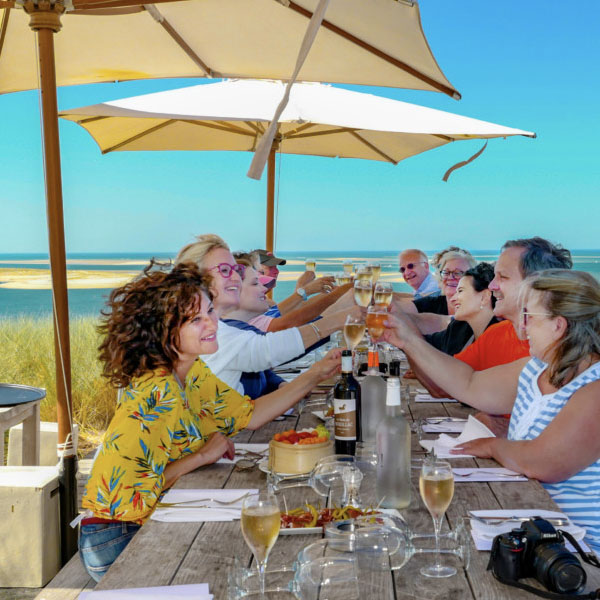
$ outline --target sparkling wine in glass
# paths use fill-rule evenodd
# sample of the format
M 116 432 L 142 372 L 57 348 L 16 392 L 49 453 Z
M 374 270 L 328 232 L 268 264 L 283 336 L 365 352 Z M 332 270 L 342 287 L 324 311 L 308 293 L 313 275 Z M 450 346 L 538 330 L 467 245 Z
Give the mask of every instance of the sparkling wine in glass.
M 372 295 L 372 285 L 370 280 L 363 280 L 357 279 L 354 283 L 354 298 L 357 305 L 364 307 L 368 307 L 371 301 Z
M 370 262 L 367 266 L 371 268 L 373 276 L 372 277 L 372 282 L 375 284 L 378 280 L 380 276 L 381 272 L 381 264 L 378 262 Z
M 375 286 L 373 297 L 375 304 L 380 305 L 387 307 L 390 305 L 393 297 L 393 291 L 392 284 L 387 282 L 378 282 Z
M 344 327 L 344 338 L 348 349 L 353 351 L 362 339 L 365 332 L 366 327 L 365 323 L 361 317 L 354 317 L 348 314 Z
M 351 276 L 353 272 L 353 262 L 350 260 L 345 260 L 343 263 L 343 267 L 344 273 L 348 274 L 347 275 Z
M 316 270 L 316 260 L 314 259 L 306 259 L 305 261 L 305 265 L 306 271 L 310 271 L 315 272 Z
M 381 337 L 385 329 L 384 321 L 387 319 L 388 315 L 387 308 L 383 306 L 369 306 L 366 319 L 366 326 L 373 341 Z
M 421 568 L 421 572 L 424 576 L 440 578 L 452 576 L 457 572 L 455 568 L 441 565 L 439 546 L 439 539 L 442 521 L 446 511 L 451 502 L 454 492 L 454 480 L 452 468 L 449 462 L 436 459 L 424 461 L 421 471 L 419 485 L 421 497 L 432 518 L 434 526 L 436 551 L 436 564 Z
M 355 278 L 358 280 L 369 281 L 372 285 L 373 281 L 373 269 L 369 266 L 363 265 L 357 269 Z
M 261 595 L 264 596 L 265 586 L 265 573 L 268 556 L 279 534 L 280 528 L 280 510 L 276 497 L 267 491 L 248 496 L 244 499 L 241 516 L 241 530 L 247 545 L 251 550 L 257 563 L 259 574 L 259 579 Z
M 348 284 L 352 282 L 352 276 L 346 273 L 344 273 L 339 275 L 339 286 Z

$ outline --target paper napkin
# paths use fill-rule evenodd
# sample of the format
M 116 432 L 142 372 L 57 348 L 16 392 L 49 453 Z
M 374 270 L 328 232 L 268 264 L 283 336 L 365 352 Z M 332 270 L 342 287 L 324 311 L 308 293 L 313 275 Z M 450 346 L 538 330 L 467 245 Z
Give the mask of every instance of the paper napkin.
M 209 586 L 206 582 L 201 584 L 193 584 L 153 587 L 80 592 L 79 600 L 131 600 L 140 598 L 146 600 L 213 600 L 213 595 L 209 593 Z
M 451 454 L 450 449 L 461 443 L 480 438 L 495 437 L 495 435 L 480 421 L 469 415 L 465 426 L 462 433 L 457 437 L 450 436 L 443 433 L 435 440 L 420 440 L 421 446 L 431 452 L 432 447 L 439 458 L 457 458 L 472 457 L 472 455 L 466 454 Z
M 464 429 L 466 425 L 466 421 L 445 421 L 435 422 L 435 418 L 433 423 L 425 422 L 422 426 L 422 431 L 426 433 L 439 433 L 443 432 L 448 433 L 461 433 Z
M 434 398 L 428 393 L 417 393 L 415 396 L 415 402 L 429 402 L 438 403 L 442 402 L 449 403 L 456 403 L 457 401 L 456 399 L 446 398 Z

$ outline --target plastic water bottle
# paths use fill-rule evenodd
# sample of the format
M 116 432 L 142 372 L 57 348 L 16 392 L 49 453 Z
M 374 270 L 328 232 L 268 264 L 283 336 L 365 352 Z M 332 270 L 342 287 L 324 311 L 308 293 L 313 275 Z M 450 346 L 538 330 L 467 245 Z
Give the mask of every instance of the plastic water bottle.
M 389 377 L 387 383 L 386 406 L 386 415 L 378 425 L 376 430 L 377 464 L 377 497 L 382 507 L 387 508 L 401 509 L 409 506 L 411 493 L 411 446 L 410 427 L 401 410 L 400 391 L 400 382 L 399 378 Z

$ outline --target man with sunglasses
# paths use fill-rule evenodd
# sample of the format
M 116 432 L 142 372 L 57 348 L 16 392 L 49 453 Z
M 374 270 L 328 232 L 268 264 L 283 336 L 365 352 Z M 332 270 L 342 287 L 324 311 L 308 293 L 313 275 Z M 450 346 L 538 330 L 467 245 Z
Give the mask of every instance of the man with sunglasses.
M 399 271 L 403 276 L 405 281 L 415 290 L 413 298 L 416 300 L 426 296 L 438 296 L 440 293 L 440 289 L 436 280 L 430 272 L 428 259 L 425 253 L 418 249 L 408 249 L 403 251 L 399 255 Z
M 572 269 L 572 259 L 569 251 L 540 237 L 510 240 L 505 243 L 495 267 L 495 276 L 489 287 L 496 299 L 494 314 L 504 320 L 488 328 L 475 342 L 453 357 L 444 354 L 425 342 L 422 336 L 414 335 L 415 329 L 410 323 L 399 323 L 400 328 L 411 341 L 404 348 L 410 360 L 413 371 L 434 397 L 442 398 L 449 396 L 443 389 L 443 381 L 448 374 L 464 373 L 464 367 L 458 368 L 459 361 L 469 366 L 472 372 L 483 370 L 511 362 L 529 356 L 529 345 L 527 339 L 521 339 L 519 294 L 521 282 L 528 276 L 538 271 L 551 268 Z M 498 427 L 498 422 L 488 418 L 479 418 L 497 433 L 502 433 L 507 423 L 506 418 Z

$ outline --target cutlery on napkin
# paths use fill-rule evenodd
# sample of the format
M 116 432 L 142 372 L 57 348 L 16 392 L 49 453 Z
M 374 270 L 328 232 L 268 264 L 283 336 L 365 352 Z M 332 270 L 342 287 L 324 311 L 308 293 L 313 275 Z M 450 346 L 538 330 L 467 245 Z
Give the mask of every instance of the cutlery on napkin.
M 454 478 L 455 482 L 480 482 L 503 481 L 507 482 L 512 481 L 528 481 L 527 477 L 509 469 L 503 468 L 453 468 Z
M 501 521 L 497 524 L 487 524 L 471 519 L 471 534 L 477 550 L 491 550 L 493 538 L 497 535 L 509 532 L 514 529 L 519 527 L 519 523 L 518 518 L 525 520 L 535 517 L 554 519 L 566 519 L 570 524 L 556 527 L 572 534 L 577 541 L 581 541 L 586 533 L 585 529 L 571 523 L 567 516 L 563 513 L 539 509 L 496 509 L 492 510 L 481 510 L 471 511 L 472 514 L 482 518 L 499 517 L 505 517 L 511 520 Z M 574 551 L 570 544 L 566 544 L 570 551 Z
M 235 454 L 234 459 L 222 458 L 217 461 L 217 463 L 230 464 L 235 463 L 242 459 L 249 458 L 257 458 L 257 455 L 262 455 L 266 457 L 269 448 L 269 444 L 243 443 L 235 443 Z
M 480 421 L 469 415 L 468 419 L 462 432 L 458 437 L 452 437 L 442 433 L 436 440 L 420 440 L 420 445 L 431 453 L 432 449 L 439 458 L 458 458 L 471 457 L 474 455 L 464 454 L 451 454 L 450 451 L 456 445 L 475 439 L 482 438 L 495 437 L 495 435 Z
M 437 421 L 433 420 L 424 422 L 421 428 L 424 433 L 462 433 L 466 424 L 466 420 L 460 421 L 443 420 Z
M 131 600 L 135 599 L 154 600 L 213 600 L 213 595 L 209 593 L 209 586 L 206 582 L 201 584 L 192 584 L 176 585 L 155 587 L 137 588 L 81 592 L 79 596 L 79 600 Z
M 457 401 L 456 399 L 446 398 L 434 398 L 428 393 L 417 393 L 415 396 L 415 402 L 433 402 L 437 403 L 441 402 L 450 403 L 456 403 Z

